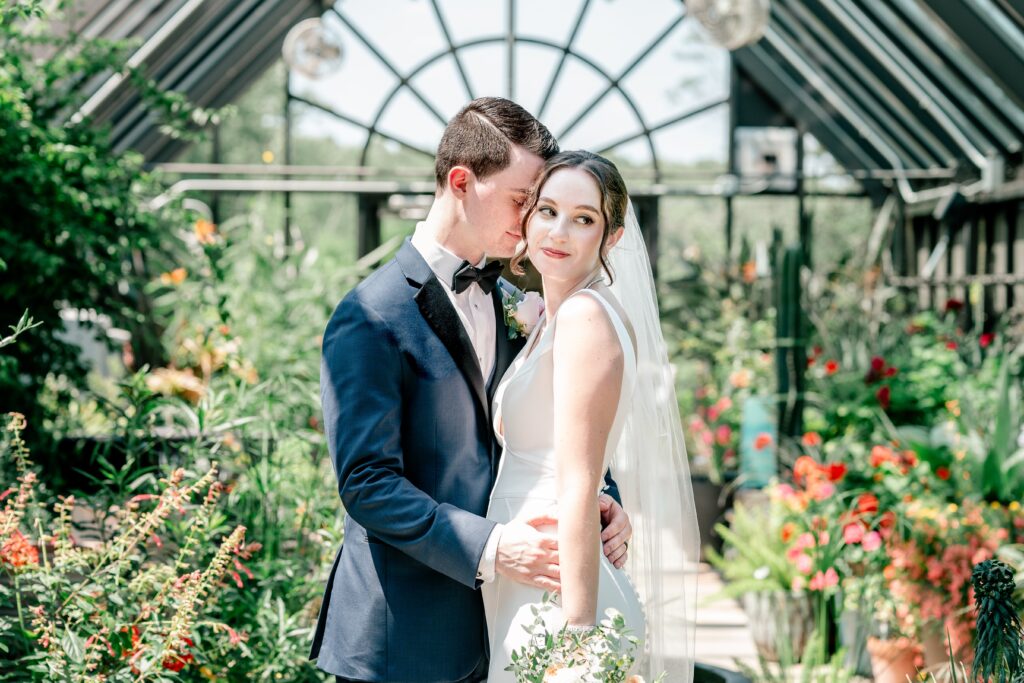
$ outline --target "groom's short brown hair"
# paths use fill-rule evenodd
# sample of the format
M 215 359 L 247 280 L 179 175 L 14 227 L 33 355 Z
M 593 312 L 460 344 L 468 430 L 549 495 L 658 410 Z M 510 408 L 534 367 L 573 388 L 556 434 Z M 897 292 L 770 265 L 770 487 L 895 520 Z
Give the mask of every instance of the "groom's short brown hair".
M 482 97 L 469 102 L 449 121 L 438 147 L 435 163 L 435 176 L 438 189 L 446 188 L 449 171 L 456 166 L 466 166 L 480 179 L 506 169 L 511 162 L 511 144 L 517 144 L 546 160 L 559 151 L 556 140 L 547 128 L 521 106 L 507 99 L 496 97 Z

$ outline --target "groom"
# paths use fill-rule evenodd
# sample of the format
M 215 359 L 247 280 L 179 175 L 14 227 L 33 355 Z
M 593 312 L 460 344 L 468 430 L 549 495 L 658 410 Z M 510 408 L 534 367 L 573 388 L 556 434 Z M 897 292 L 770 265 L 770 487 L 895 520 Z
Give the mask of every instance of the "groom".
M 326 587 L 310 657 L 340 681 L 462 682 L 487 680 L 487 637 L 480 585 L 498 574 L 550 591 L 559 589 L 557 538 L 536 528 L 556 521 L 545 517 L 499 525 L 484 518 L 501 451 L 494 437 L 490 407 L 494 389 L 524 342 L 522 338 L 509 340 L 501 303 L 500 265 L 484 257 L 511 257 L 519 240 L 520 211 L 545 160 L 558 151 L 556 140 L 541 123 L 515 103 L 499 98 L 480 98 L 468 104 L 449 122 L 438 148 L 435 169 L 437 189 L 429 214 L 391 260 L 349 293 L 335 310 L 323 337 L 321 387 L 326 437 L 345 510 L 345 543 L 336 556 Z M 602 494 L 601 506 L 606 556 L 617 564 L 623 561 L 632 527 L 618 503 Z

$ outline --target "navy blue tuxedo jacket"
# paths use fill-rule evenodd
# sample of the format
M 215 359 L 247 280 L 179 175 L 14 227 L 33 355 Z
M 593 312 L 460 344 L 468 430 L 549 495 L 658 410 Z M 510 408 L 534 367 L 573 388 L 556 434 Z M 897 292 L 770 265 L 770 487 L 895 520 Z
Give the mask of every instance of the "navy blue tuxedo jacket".
M 362 681 L 450 682 L 463 679 L 488 655 L 483 605 L 475 572 L 494 523 L 484 518 L 501 455 L 491 427 L 492 393 L 524 341 L 507 339 L 499 287 L 493 294 L 496 331 L 495 365 L 490 378 L 483 378 L 469 338 L 442 284 L 408 239 L 393 258 L 345 296 L 329 320 L 322 343 L 321 388 L 325 433 L 346 515 L 344 544 L 336 556 L 325 591 L 310 655 L 323 671 Z

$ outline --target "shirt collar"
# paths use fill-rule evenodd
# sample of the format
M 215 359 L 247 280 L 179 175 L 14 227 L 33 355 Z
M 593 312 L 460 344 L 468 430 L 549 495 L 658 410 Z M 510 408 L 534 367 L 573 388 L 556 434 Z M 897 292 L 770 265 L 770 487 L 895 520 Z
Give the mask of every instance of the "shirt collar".
M 411 242 L 424 259 L 440 281 L 449 289 L 451 289 L 455 273 L 462 265 L 464 260 L 460 258 L 437 242 L 431 234 L 423 222 L 418 222 L 416 226 Z M 476 266 L 483 267 L 487 260 L 485 255 Z

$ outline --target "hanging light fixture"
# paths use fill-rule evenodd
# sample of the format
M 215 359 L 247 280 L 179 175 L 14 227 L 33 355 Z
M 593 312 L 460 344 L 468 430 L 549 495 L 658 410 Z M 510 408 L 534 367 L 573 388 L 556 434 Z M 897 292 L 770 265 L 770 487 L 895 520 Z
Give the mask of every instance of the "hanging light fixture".
M 770 13 L 770 0 L 684 0 L 689 13 L 696 18 L 716 42 L 731 51 L 753 43 L 760 39 L 768 24 Z
M 340 39 L 320 18 L 309 18 L 295 25 L 286 36 L 282 48 L 282 56 L 289 69 L 297 72 L 311 79 L 319 79 L 337 70 L 343 60 L 343 51 Z

